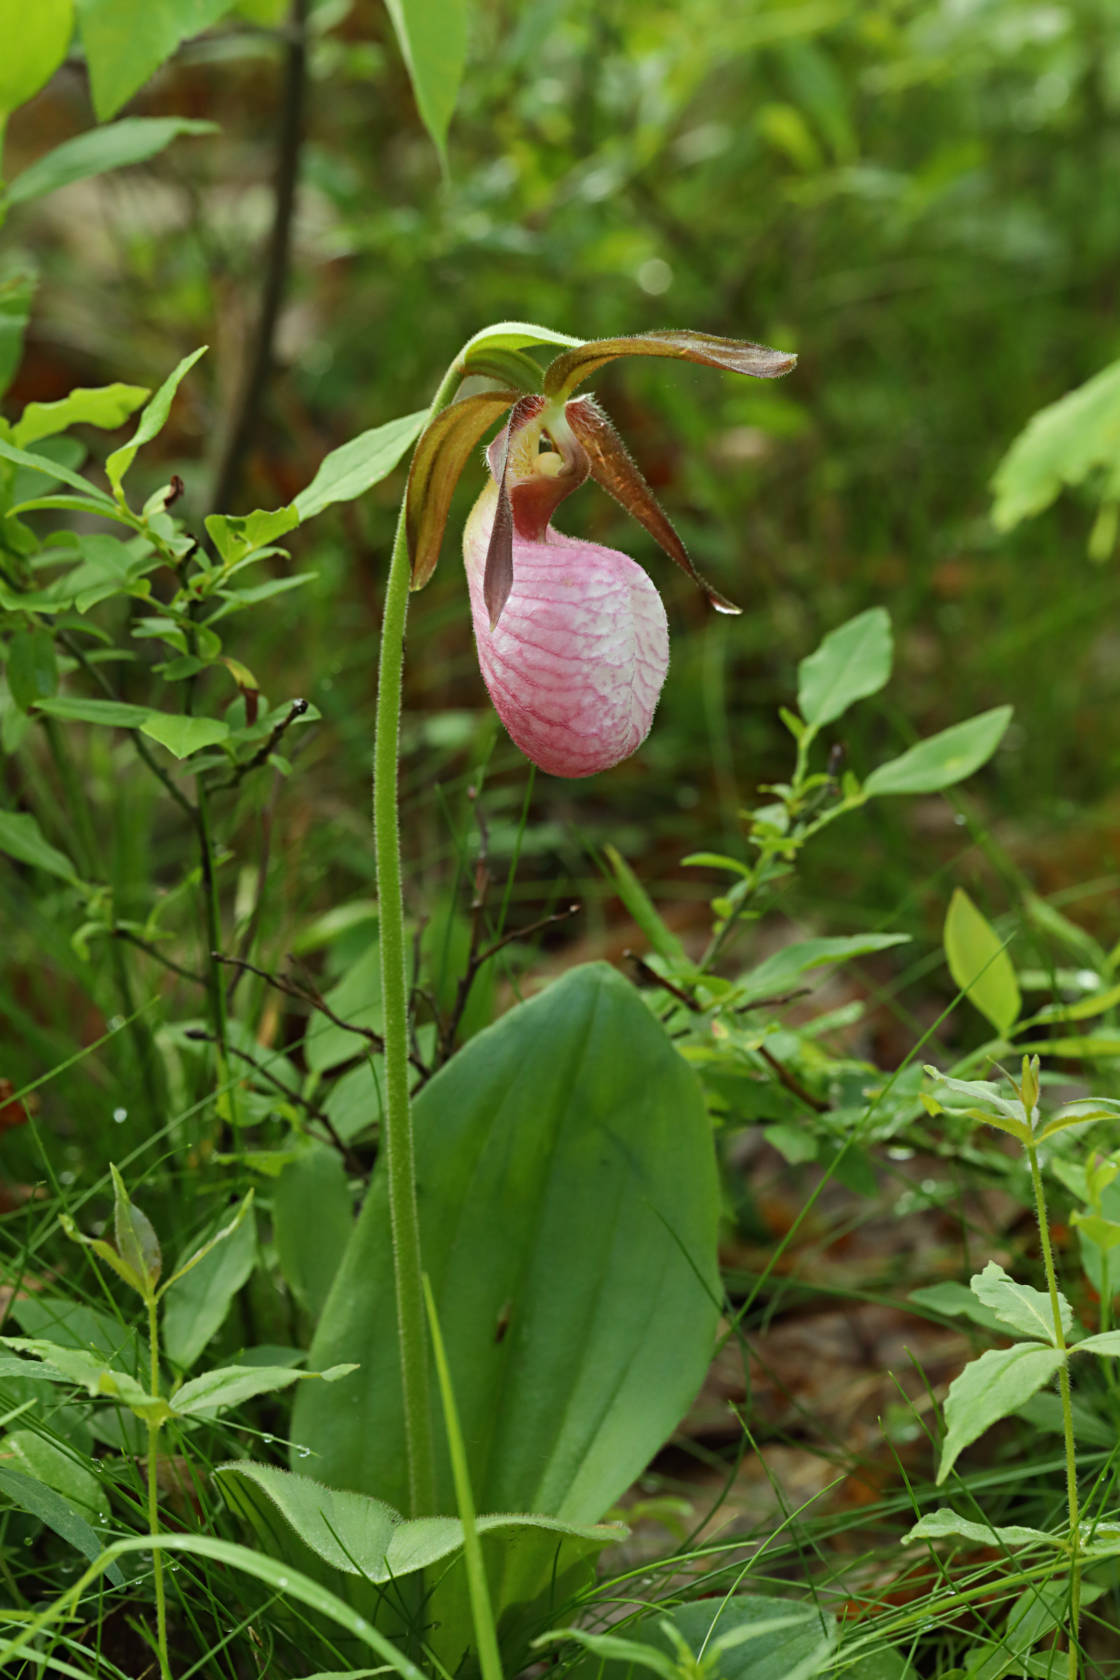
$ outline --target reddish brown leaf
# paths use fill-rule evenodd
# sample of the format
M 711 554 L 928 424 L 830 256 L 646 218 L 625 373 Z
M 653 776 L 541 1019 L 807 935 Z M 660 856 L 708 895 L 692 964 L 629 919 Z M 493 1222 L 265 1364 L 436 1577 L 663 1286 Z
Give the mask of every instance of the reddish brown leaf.
M 759 378 L 777 378 L 789 372 L 796 363 L 797 356 L 751 342 L 734 340 L 686 330 L 667 330 L 610 339 L 593 340 L 561 354 L 545 370 L 542 389 L 550 396 L 566 396 L 601 367 L 620 357 L 639 355 L 679 359 Z
M 698 584 L 714 607 L 723 613 L 738 614 L 741 609 L 707 582 L 695 567 L 681 539 L 607 417 L 589 397 L 573 399 L 565 407 L 565 417 L 588 458 L 591 476 L 644 527 L 664 551 Z

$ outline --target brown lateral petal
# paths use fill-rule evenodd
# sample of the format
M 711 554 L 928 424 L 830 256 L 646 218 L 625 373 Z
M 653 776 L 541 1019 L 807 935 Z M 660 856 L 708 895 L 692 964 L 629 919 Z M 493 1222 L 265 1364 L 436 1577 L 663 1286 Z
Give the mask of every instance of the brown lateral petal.
M 610 339 L 594 340 L 562 353 L 547 368 L 543 377 L 543 389 L 549 396 L 566 395 L 608 362 L 621 357 L 639 355 L 679 359 L 759 378 L 777 378 L 789 372 L 796 363 L 797 356 L 751 342 L 734 340 L 686 330 L 665 330 Z
M 487 429 L 518 400 L 518 392 L 505 390 L 478 393 L 458 400 L 439 413 L 421 435 L 412 460 L 407 493 L 406 528 L 412 565 L 411 587 L 418 590 L 430 579 L 437 562 L 452 496 L 461 471 Z
M 643 526 L 665 552 L 697 583 L 715 609 L 728 614 L 738 614 L 741 609 L 707 582 L 694 565 L 681 539 L 607 417 L 591 398 L 584 397 L 567 402 L 564 416 L 588 456 L 591 476 Z
M 519 399 L 511 411 L 505 428 L 487 453 L 498 488 L 495 512 L 485 564 L 483 595 L 492 630 L 496 627 L 512 588 L 513 580 L 513 560 L 514 515 L 508 480 L 511 459 L 517 455 L 516 435 L 532 420 L 539 416 L 544 406 L 544 399 L 538 394 Z M 535 449 L 536 437 L 530 440 Z

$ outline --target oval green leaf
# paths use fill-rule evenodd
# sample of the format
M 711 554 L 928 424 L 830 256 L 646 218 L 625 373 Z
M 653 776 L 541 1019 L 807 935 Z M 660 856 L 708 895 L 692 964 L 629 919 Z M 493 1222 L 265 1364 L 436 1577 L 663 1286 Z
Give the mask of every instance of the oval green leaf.
M 938 791 L 958 783 L 972 774 L 991 757 L 1011 722 L 1012 708 L 1006 705 L 995 708 L 920 742 L 896 759 L 874 769 L 863 784 L 864 798 L 891 795 L 911 795 Z
M 1002 940 L 963 889 L 958 886 L 951 897 L 944 927 L 943 942 L 950 973 L 957 986 L 1002 1036 L 1006 1036 L 1018 1018 L 1021 1006 L 1021 995 L 1015 972 Z
M 415 1104 L 416 1174 L 424 1263 L 430 1276 L 469 1456 L 469 1474 L 479 1509 L 535 1511 L 571 1522 L 595 1521 L 629 1485 L 682 1417 L 707 1370 L 718 1317 L 718 1188 L 710 1129 L 699 1084 L 633 988 L 605 964 L 578 968 L 471 1040 L 421 1092 Z M 293 1440 L 316 1454 L 317 1472 L 329 1484 L 373 1493 L 402 1510 L 408 1502 L 386 1185 L 379 1168 L 340 1267 L 311 1350 L 315 1363 L 354 1357 L 363 1363 L 342 1404 L 302 1389 L 294 1411 Z M 454 1488 L 436 1417 L 438 1510 L 454 1509 Z

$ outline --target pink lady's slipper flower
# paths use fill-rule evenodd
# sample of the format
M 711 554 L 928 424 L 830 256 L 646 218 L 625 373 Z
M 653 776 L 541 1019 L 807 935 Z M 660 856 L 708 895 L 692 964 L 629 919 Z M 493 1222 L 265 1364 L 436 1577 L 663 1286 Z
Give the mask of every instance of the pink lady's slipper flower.
M 668 622 L 659 594 L 644 569 L 618 550 L 562 534 L 550 523 L 558 504 L 591 475 L 633 514 L 675 561 L 694 578 L 717 610 L 734 614 L 740 610 L 699 576 L 678 535 L 594 399 L 568 396 L 581 379 L 607 361 L 628 353 L 672 356 L 771 378 L 791 368 L 795 358 L 763 347 L 683 332 L 586 343 L 557 358 L 544 374 L 544 395 L 489 391 L 459 400 L 437 417 L 418 446 L 410 481 L 408 510 L 414 587 L 422 586 L 433 568 L 455 478 L 481 433 L 504 409 L 512 412 L 485 456 L 491 476 L 466 523 L 463 550 L 479 661 L 488 692 L 511 738 L 538 767 L 557 776 L 582 777 L 611 767 L 634 752 L 648 733 L 668 667 Z M 478 370 L 504 379 L 533 365 L 510 355 L 486 358 Z

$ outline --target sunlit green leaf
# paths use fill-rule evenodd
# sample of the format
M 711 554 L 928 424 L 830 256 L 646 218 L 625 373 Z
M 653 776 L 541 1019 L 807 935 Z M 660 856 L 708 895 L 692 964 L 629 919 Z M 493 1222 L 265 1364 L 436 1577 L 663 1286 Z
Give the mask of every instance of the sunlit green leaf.
M 1049 1294 L 1018 1282 L 1012 1278 L 997 1263 L 989 1261 L 982 1272 L 971 1278 L 971 1288 L 977 1299 L 990 1309 L 1001 1323 L 1025 1335 L 1042 1339 L 1052 1345 L 1057 1344 L 1053 1309 Z M 1059 1313 L 1063 1334 L 1068 1336 L 1073 1322 L 1072 1307 L 1059 1292 L 1058 1299 Z
M 871 608 L 826 636 L 817 650 L 799 664 L 798 704 L 806 722 L 818 729 L 840 716 L 856 701 L 879 692 L 889 679 L 893 654 L 893 642 L 889 616 L 883 608 Z
M 436 147 L 444 170 L 447 166 L 446 140 L 458 93 L 466 57 L 467 21 L 467 0 L 385 0 L 411 80 L 419 113 Z
M 76 388 L 66 397 L 53 402 L 34 402 L 27 404 L 12 430 L 12 441 L 18 448 L 26 448 L 42 439 L 53 436 L 76 424 L 83 423 L 111 430 L 121 425 L 150 395 L 147 388 L 117 383 L 99 388 Z
M 216 125 L 210 122 L 184 118 L 155 118 L 133 117 L 90 131 L 60 145 L 42 156 L 9 183 L 0 201 L 11 207 L 45 195 L 74 182 L 146 160 L 161 151 L 177 136 L 216 133 Z
M 1097 471 L 1111 475 L 1103 486 L 1106 494 L 1120 495 L 1120 362 L 1114 362 L 1082 385 L 1035 414 L 1002 459 L 993 479 L 995 498 L 991 519 L 1003 531 L 1048 507 L 1063 487 L 1081 484 Z
M 356 1370 L 356 1364 L 341 1363 L 321 1371 L 303 1372 L 290 1367 L 244 1366 L 223 1367 L 206 1372 L 184 1383 L 171 1394 L 170 1404 L 177 1416 L 210 1416 L 262 1393 L 272 1392 L 295 1383 L 318 1378 L 330 1385 Z
M 202 346 L 180 361 L 141 413 L 137 428 L 130 442 L 113 452 L 107 459 L 105 469 L 114 493 L 119 496 L 122 482 L 140 448 L 157 436 L 166 423 L 175 393 L 183 378 L 205 352 L 207 347 Z
M 173 55 L 182 39 L 202 33 L 231 9 L 234 0 L 77 0 L 79 27 L 89 69 L 94 108 L 100 123 L 113 116 L 158 68 Z
M 65 57 L 73 27 L 73 0 L 36 0 L 32 6 L 20 0 L 0 0 L 0 39 L 4 44 L 0 60 L 0 133 L 6 116 L 32 98 L 48 81 Z
M 325 457 L 310 483 L 296 497 L 292 505 L 296 510 L 300 521 L 307 521 L 334 503 L 356 499 L 383 479 L 395 468 L 419 433 L 428 411 L 421 410 L 368 430 L 332 451 Z
M 139 726 L 142 734 L 158 742 L 180 760 L 204 748 L 225 740 L 230 734 L 229 726 L 224 720 L 180 714 L 168 714 L 151 712 Z
M 864 798 L 891 795 L 912 795 L 942 790 L 969 777 L 991 757 L 1007 729 L 1012 715 L 1011 706 L 1000 706 L 920 742 L 896 759 L 874 768 L 863 783 Z
M 203 522 L 222 560 L 228 564 L 235 564 L 294 528 L 300 523 L 300 515 L 294 503 L 272 511 L 257 510 L 246 516 L 209 515 Z
M 964 890 L 957 886 L 951 898 L 944 927 L 943 940 L 949 970 L 957 986 L 1003 1037 L 1010 1031 L 1020 1013 L 1021 997 L 1015 971 L 1001 939 Z

